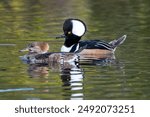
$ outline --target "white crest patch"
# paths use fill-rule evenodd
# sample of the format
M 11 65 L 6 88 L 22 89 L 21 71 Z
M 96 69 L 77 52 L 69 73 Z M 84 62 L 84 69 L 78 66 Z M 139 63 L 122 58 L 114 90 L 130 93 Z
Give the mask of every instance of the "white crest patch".
M 72 32 L 74 34 L 78 36 L 82 36 L 84 34 L 86 29 L 85 30 L 85 25 L 80 21 L 76 20 L 72 20 L 73 27 Z

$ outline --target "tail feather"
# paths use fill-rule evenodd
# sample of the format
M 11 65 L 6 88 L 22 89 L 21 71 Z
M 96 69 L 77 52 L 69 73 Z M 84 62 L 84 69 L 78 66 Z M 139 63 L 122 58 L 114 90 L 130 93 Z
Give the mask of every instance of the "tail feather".
M 108 43 L 112 46 L 112 47 L 114 50 L 114 52 L 116 48 L 124 42 L 127 36 L 128 35 L 124 35 L 118 39 L 114 40 Z

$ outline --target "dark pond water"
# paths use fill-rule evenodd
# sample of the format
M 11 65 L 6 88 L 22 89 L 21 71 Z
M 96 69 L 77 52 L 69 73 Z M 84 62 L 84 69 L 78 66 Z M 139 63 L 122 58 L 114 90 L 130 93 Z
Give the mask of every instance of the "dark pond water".
M 75 99 L 97 99 L 150 99 L 150 66 L 149 62 L 150 58 L 150 45 L 149 47 L 150 39 L 150 0 L 74 0 L 5 0 L 1 0 L 0 3 L 0 99 L 23 99 L 27 100 L 38 99 L 68 99 L 66 100 Z M 71 17 L 81 19 L 87 23 L 88 31 L 82 40 L 91 39 L 102 39 L 106 41 L 110 41 L 124 34 L 128 35 L 127 39 L 124 44 L 117 48 L 115 55 L 116 60 L 105 60 L 81 61 L 79 65 L 67 66 L 66 69 L 62 69 L 58 63 L 50 66 L 45 66 L 29 65 L 22 62 L 19 58 L 22 54 L 17 51 L 22 49 L 29 43 L 35 41 L 47 41 L 50 45 L 50 51 L 54 52 L 58 52 L 64 40 L 53 38 L 57 35 L 62 34 L 62 25 L 65 19 L 70 18 Z

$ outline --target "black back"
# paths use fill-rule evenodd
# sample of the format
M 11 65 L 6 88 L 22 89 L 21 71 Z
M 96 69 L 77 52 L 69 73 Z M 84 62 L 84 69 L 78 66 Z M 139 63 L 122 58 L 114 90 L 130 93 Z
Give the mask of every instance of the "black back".
M 86 46 L 85 50 L 86 49 L 100 49 L 113 50 L 112 46 L 108 43 L 100 40 L 88 40 L 86 41 L 80 41 L 79 43 L 79 47 L 85 47 Z

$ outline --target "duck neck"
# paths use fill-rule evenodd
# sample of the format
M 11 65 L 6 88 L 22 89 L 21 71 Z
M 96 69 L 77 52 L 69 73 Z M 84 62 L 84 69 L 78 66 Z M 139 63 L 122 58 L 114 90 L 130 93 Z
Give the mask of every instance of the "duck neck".
M 67 37 L 65 39 L 64 45 L 67 47 L 71 47 L 73 45 L 78 43 L 81 38 L 82 37 L 72 36 L 71 38 Z

